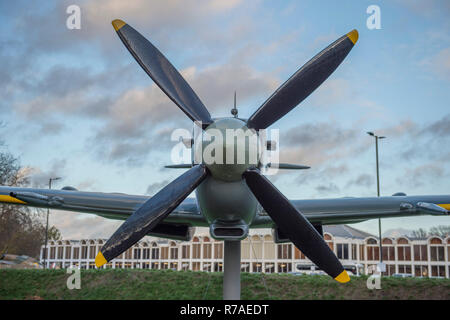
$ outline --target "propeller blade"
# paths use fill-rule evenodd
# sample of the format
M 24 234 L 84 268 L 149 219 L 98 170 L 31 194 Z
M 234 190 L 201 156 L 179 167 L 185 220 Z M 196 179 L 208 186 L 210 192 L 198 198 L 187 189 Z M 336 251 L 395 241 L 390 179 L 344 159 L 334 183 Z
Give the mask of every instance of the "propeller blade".
M 255 129 L 265 129 L 281 118 L 295 107 L 306 98 L 328 78 L 341 63 L 356 43 L 358 39 L 358 33 L 356 29 L 339 38 L 315 56 L 303 66 L 273 93 L 253 115 L 247 120 L 247 127 Z
M 193 121 L 201 121 L 204 127 L 213 122 L 212 121 L 210 114 L 197 95 L 181 75 L 175 68 L 156 47 L 152 45 L 149 41 L 133 28 L 121 20 L 117 19 L 112 21 L 112 24 L 122 42 L 139 64 L 144 70 L 170 99 Z
M 175 209 L 203 180 L 207 175 L 207 168 L 203 165 L 197 165 L 176 179 L 148 200 L 127 219 L 111 237 L 102 248 L 95 259 L 96 266 L 99 267 L 110 261 L 125 251 L 147 234 L 161 221 Z
M 265 210 L 275 223 L 281 230 L 294 244 L 301 251 L 313 262 L 321 269 L 339 282 L 344 283 L 350 280 L 349 276 L 336 256 L 318 232 L 310 223 L 290 202 L 275 186 L 255 169 L 248 169 L 243 175 L 250 189 Z

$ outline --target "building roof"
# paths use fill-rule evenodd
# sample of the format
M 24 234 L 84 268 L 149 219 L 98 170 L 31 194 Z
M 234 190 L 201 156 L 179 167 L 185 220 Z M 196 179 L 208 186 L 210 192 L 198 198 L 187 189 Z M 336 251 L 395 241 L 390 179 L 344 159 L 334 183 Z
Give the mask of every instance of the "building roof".
M 324 226 L 323 227 L 323 231 L 329 233 L 335 237 L 350 238 L 364 239 L 368 237 L 373 237 L 375 236 L 371 234 L 354 228 L 347 225 L 326 225 Z

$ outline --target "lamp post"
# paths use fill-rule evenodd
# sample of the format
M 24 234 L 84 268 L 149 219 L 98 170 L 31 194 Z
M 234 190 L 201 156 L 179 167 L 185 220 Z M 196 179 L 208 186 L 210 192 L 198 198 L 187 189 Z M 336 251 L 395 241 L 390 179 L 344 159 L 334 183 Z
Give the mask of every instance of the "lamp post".
M 379 170 L 378 151 L 378 140 L 380 139 L 384 139 L 387 137 L 383 136 L 378 136 L 376 135 L 372 132 L 368 132 L 366 133 L 375 138 L 376 156 L 376 164 L 377 184 L 377 196 L 380 197 L 380 187 Z M 382 246 L 381 226 L 381 218 L 378 219 L 379 233 L 379 238 L 380 244 L 379 242 L 380 250 L 380 263 L 382 263 L 382 259 L 383 255 Z
M 47 251 L 48 233 L 49 214 L 49 208 L 47 208 L 46 228 L 45 236 L 45 240 L 44 259 L 44 269 L 46 269 Z M 49 190 L 51 189 L 52 181 L 55 181 L 61 179 L 61 177 L 57 177 L 53 178 L 49 178 Z

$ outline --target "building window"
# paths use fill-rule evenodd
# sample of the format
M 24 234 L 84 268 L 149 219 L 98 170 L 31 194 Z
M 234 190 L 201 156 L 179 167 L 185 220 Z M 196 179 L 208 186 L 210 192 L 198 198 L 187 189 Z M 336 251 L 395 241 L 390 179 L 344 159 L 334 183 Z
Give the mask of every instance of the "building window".
M 203 264 L 203 271 L 211 272 L 212 264 L 210 263 L 207 263 Z
M 386 272 L 384 272 L 381 274 L 388 276 L 390 276 L 394 274 L 395 272 L 395 265 L 390 264 L 386 264 Z
M 214 258 L 217 259 L 223 259 L 223 243 L 215 243 L 214 246 Z
M 65 247 L 65 259 L 71 259 L 71 247 L 69 246 L 67 247 Z
M 368 245 L 367 248 L 367 260 L 378 261 L 379 259 L 379 248 L 378 246 Z
M 178 248 L 174 247 L 176 248 L 173 247 L 171 248 L 170 249 L 170 259 L 178 259 Z
M 348 248 L 348 244 L 337 243 L 336 245 L 337 247 L 337 255 L 338 259 L 349 259 Z
M 415 245 L 413 246 L 414 250 L 414 260 L 417 261 L 426 261 L 428 260 L 427 251 L 427 246 L 425 245 Z
M 253 263 L 252 268 L 254 273 L 255 272 L 262 272 L 262 263 Z
M 193 262 L 192 265 L 192 270 L 195 271 L 200 271 L 200 262 Z
M 184 245 L 183 247 L 182 245 L 182 259 L 190 259 L 190 247 L 188 245 Z
M 80 251 L 78 247 L 75 247 L 73 250 L 73 259 L 79 259 L 79 251 Z
M 292 245 L 290 244 L 279 244 L 278 247 L 278 259 L 292 259 L 292 249 L 291 251 Z
M 414 273 L 416 277 L 427 277 L 428 275 L 428 267 L 425 265 L 416 265 L 414 268 L 415 272 L 416 273 Z
M 63 259 L 63 247 L 58 247 L 57 253 L 57 257 L 55 258 L 59 259 Z
M 90 246 L 89 255 L 89 259 L 95 259 L 96 251 L 96 247 L 94 246 Z
M 360 253 L 359 260 L 361 261 L 365 260 L 365 247 L 362 243 L 360 246 L 359 244 L 359 249 Z
M 149 248 L 145 248 L 144 250 L 143 248 L 143 259 L 149 259 L 150 257 L 150 250 Z
M 223 270 L 223 264 L 221 263 L 216 263 L 218 262 L 214 263 L 214 272 L 222 272 Z
M 241 263 L 241 272 L 249 272 L 250 268 L 250 264 L 248 263 Z
M 189 270 L 189 262 L 185 261 L 187 262 L 182 262 L 181 267 L 182 270 L 185 271 Z
M 81 251 L 81 259 L 87 259 L 87 246 L 82 246 Z
M 445 261 L 444 252 L 444 246 L 439 246 L 431 245 L 430 248 L 431 261 Z
M 203 258 L 206 259 L 211 259 L 211 245 L 209 242 L 208 244 L 204 244 L 203 247 Z
M 278 266 L 278 272 L 281 273 L 285 273 L 290 272 L 292 271 L 292 267 L 291 263 L 279 263 Z
M 152 259 L 157 260 L 155 259 L 159 259 L 159 248 L 152 248 Z M 153 267 L 152 268 L 153 270 Z
M 134 251 L 134 259 L 141 259 L 141 249 L 137 248 L 135 248 Z
M 399 262 L 400 261 L 411 261 L 411 247 L 409 246 L 404 246 L 402 245 L 397 247 L 397 253 Z
M 167 247 L 162 247 L 161 250 L 161 259 L 166 260 L 168 259 L 169 255 L 168 256 L 169 250 L 169 248 Z
M 50 250 L 50 259 L 55 259 L 56 248 L 55 247 L 51 247 Z
M 265 263 L 264 265 L 264 269 L 266 273 L 274 273 L 275 271 L 275 264 L 273 263 Z
M 200 253 L 201 249 L 200 244 L 196 243 L 195 242 L 192 246 L 193 250 L 193 257 L 191 258 L 196 259 L 200 259 L 201 257 Z
M 395 261 L 395 249 L 392 245 L 384 246 L 384 244 L 382 248 L 383 254 L 383 261 Z
M 445 277 L 445 266 L 442 266 L 438 265 L 436 266 L 431 266 L 431 275 L 434 277 Z
M 412 269 L 411 266 L 412 265 L 399 265 L 398 268 L 399 271 L 398 272 L 402 274 L 411 274 Z
M 357 244 L 351 244 L 352 252 L 352 254 L 351 259 L 353 260 L 357 260 Z

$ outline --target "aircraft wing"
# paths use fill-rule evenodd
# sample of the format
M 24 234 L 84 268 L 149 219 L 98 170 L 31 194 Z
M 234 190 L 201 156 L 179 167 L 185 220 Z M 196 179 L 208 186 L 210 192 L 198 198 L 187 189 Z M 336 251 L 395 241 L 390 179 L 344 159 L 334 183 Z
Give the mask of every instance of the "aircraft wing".
M 93 214 L 111 219 L 120 220 L 125 220 L 147 200 L 151 197 L 147 196 L 141 196 L 116 193 L 84 192 L 73 190 L 65 190 L 24 188 L 8 187 L 0 186 L 0 203 L 12 204 L 43 208 L 72 211 Z M 182 224 L 190 226 L 207 226 L 206 220 L 200 212 L 197 206 L 195 199 L 187 198 L 164 220 L 164 223 L 175 224 Z
M 313 200 L 291 200 L 295 207 L 313 224 L 344 224 L 361 222 L 369 219 L 427 215 L 445 216 L 450 214 L 450 195 L 428 195 L 424 196 L 400 196 L 355 198 L 315 199 Z M 269 216 L 263 211 L 255 220 L 252 225 L 254 227 L 275 227 Z
M 376 218 L 383 218 L 428 215 L 444 216 L 450 214 L 450 195 L 428 195 L 424 196 L 401 196 L 354 198 L 319 199 L 307 200 L 291 200 L 295 207 L 313 224 L 340 224 L 355 223 Z M 95 214 L 110 219 L 125 220 L 147 200 L 148 196 L 129 195 L 118 193 L 83 192 L 75 190 L 66 190 L 2 187 L 0 189 L 0 203 L 15 204 L 43 208 L 47 208 Z M 195 199 L 187 198 L 165 219 L 163 223 L 174 224 L 182 224 L 190 226 L 209 226 L 197 205 Z M 251 226 L 258 228 L 266 227 L 271 228 L 276 226 L 268 215 L 262 210 L 255 218 Z

